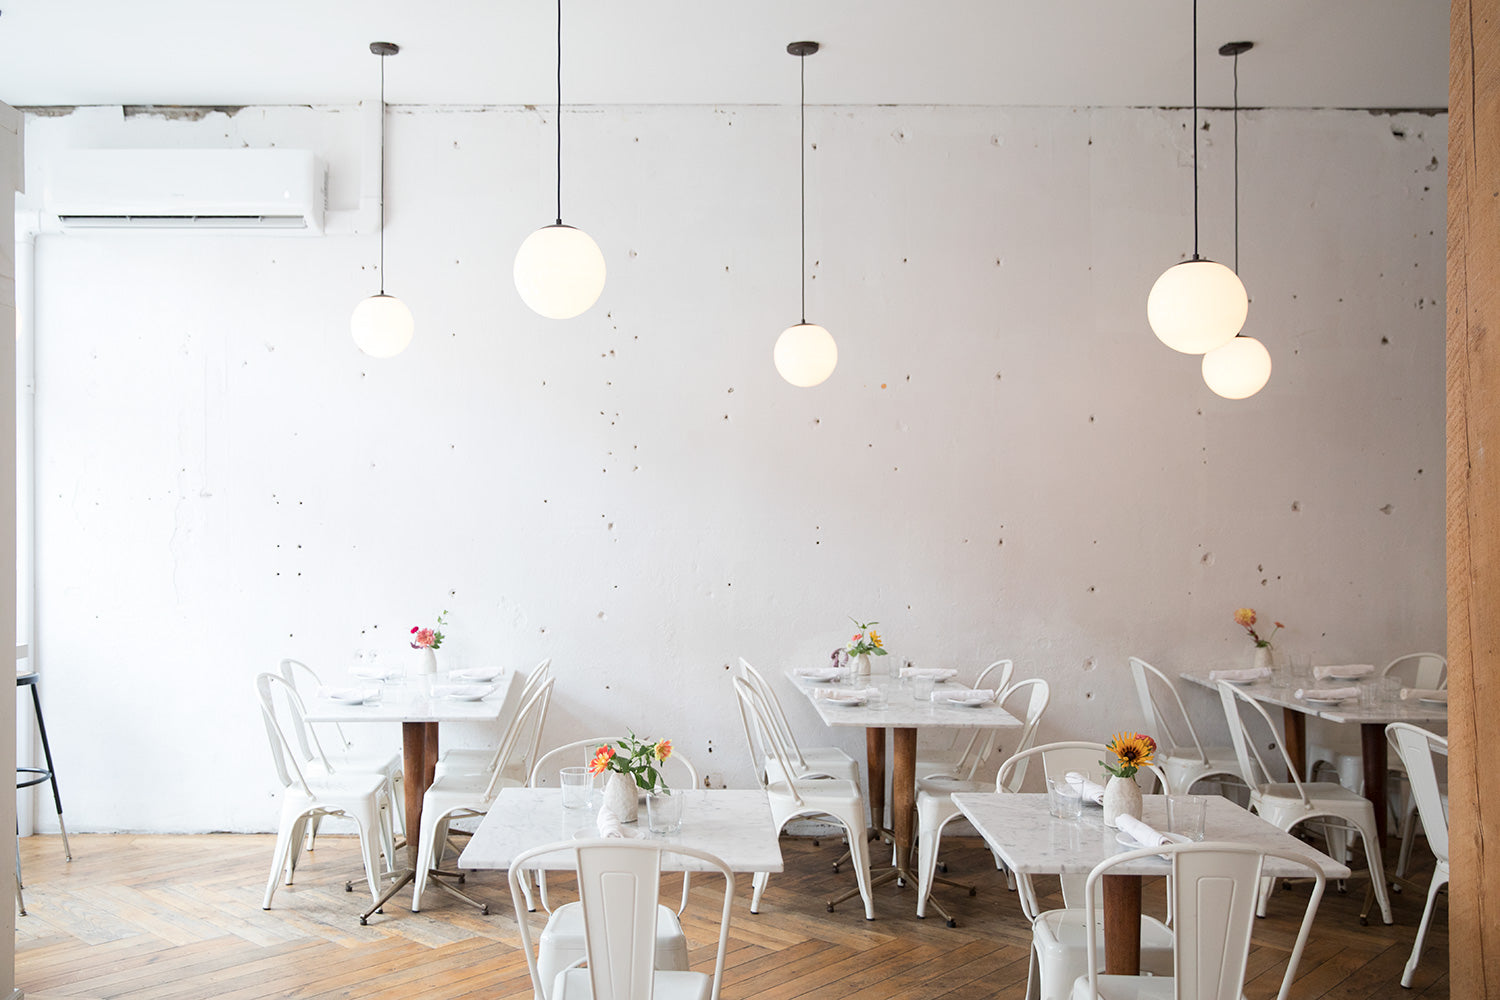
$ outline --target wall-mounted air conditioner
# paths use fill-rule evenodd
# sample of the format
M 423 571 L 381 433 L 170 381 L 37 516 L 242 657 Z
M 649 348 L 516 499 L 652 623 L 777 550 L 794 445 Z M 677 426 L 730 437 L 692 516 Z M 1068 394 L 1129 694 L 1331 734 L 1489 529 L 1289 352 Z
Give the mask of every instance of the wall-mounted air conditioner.
M 64 230 L 135 229 L 260 232 L 282 235 L 322 235 L 326 194 L 326 169 L 310 151 L 271 149 L 90 149 L 62 151 L 46 165 L 42 185 L 42 210 Z

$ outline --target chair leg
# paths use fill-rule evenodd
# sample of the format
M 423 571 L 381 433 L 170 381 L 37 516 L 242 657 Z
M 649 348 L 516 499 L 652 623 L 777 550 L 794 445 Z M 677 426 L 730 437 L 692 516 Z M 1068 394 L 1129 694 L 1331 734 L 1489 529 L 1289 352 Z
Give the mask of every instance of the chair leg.
M 1402 843 L 1398 858 L 1396 877 L 1401 878 L 1405 876 L 1407 870 L 1414 841 L 1417 824 L 1417 815 L 1414 796 L 1410 796 L 1407 805 L 1401 828 L 1401 834 Z
M 382 840 L 380 811 L 377 803 L 371 802 L 353 814 L 358 828 L 359 838 L 365 869 L 366 877 L 372 900 L 378 902 L 381 894 L 379 854 Z
M 280 824 L 269 877 L 263 901 L 263 909 L 269 910 L 274 893 L 288 867 L 288 855 L 296 846 L 300 839 L 301 822 L 306 816 L 285 810 Z
M 1267 916 L 1268 901 L 1275 881 L 1269 877 L 1265 877 L 1260 880 L 1256 911 L 1257 917 L 1263 918 Z
M 861 896 L 864 901 L 866 920 L 875 920 L 872 885 L 870 878 L 870 856 L 869 845 L 862 835 L 863 831 L 863 822 L 861 817 L 847 817 L 844 821 L 853 858 L 853 864 Z
M 421 897 L 427 883 L 429 871 L 432 867 L 433 853 L 445 818 L 433 814 L 435 810 L 424 809 L 421 820 L 417 850 L 414 868 L 412 911 L 420 912 Z
M 1360 825 L 1361 839 L 1364 845 L 1370 877 L 1376 899 L 1380 907 L 1384 924 L 1389 925 L 1394 923 L 1384 869 L 1379 856 L 1379 848 L 1372 821 L 1369 825 Z
M 1447 882 L 1447 877 L 1440 871 L 1435 871 L 1429 891 L 1423 915 L 1419 924 L 1412 952 L 1403 972 L 1400 985 L 1405 988 L 1410 988 L 1415 970 L 1419 962 L 1426 935 L 1433 912 L 1437 895 L 1442 886 Z
M 761 900 L 769 878 L 769 872 L 757 872 L 753 874 L 752 887 L 752 897 L 750 907 L 750 912 L 757 915 L 760 911 Z
M 20 878 L 18 876 L 15 883 L 15 894 L 20 916 L 28 916 L 25 906 Z

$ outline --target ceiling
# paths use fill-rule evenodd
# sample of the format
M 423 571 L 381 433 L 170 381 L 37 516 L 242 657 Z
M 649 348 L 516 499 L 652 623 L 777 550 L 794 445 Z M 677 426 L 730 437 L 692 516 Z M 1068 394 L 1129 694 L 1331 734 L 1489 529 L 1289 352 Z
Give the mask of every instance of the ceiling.
M 783 104 L 797 101 L 797 71 L 785 43 L 806 37 L 824 45 L 807 64 L 808 103 L 1052 106 L 1181 106 L 1191 103 L 1192 0 L 751 0 L 566 0 L 563 94 L 569 104 Z M 533 104 L 553 101 L 556 7 L 550 0 L 263 0 L 251 3 L 210 0 L 8 0 L 0 14 L 0 99 L 13 105 L 144 104 L 178 105 L 347 104 L 378 95 L 378 68 L 369 41 L 393 40 L 403 51 L 387 63 L 387 97 L 392 104 Z M 1201 104 L 1230 104 L 1230 66 L 1215 51 L 1226 40 L 1252 40 L 1256 49 L 1241 57 L 1241 102 L 1249 107 L 1446 108 L 1449 4 L 1441 0 L 1202 0 L 1199 13 Z

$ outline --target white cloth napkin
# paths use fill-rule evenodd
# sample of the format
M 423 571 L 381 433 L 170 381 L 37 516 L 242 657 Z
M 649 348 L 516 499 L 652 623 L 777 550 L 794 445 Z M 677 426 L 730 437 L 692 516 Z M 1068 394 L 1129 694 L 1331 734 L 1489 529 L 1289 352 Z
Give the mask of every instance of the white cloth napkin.
M 836 680 L 846 676 L 848 672 L 847 668 L 829 667 L 797 667 L 793 672 L 797 677 L 813 680 Z
M 1354 699 L 1359 697 L 1359 688 L 1354 686 L 1345 687 L 1316 688 L 1297 689 L 1294 693 L 1298 699 L 1310 699 L 1326 701 L 1333 701 Z
M 1070 786 L 1078 792 L 1081 798 L 1096 804 L 1102 804 L 1104 796 L 1104 786 L 1097 783 L 1088 778 L 1083 772 L 1070 771 L 1065 774 L 1065 779 Z
M 842 700 L 852 698 L 859 698 L 868 700 L 871 695 L 878 694 L 879 689 L 874 687 L 867 687 L 858 689 L 834 688 L 821 688 L 812 690 L 813 699 L 835 699 Z
M 901 667 L 899 671 L 899 677 L 903 679 L 914 678 L 924 678 L 929 677 L 936 681 L 945 681 L 957 677 L 959 672 L 955 669 L 939 668 Z
M 619 816 L 606 805 L 601 807 L 600 811 L 597 817 L 597 825 L 599 836 L 603 838 L 639 838 L 641 835 L 639 831 L 627 830 L 623 827 Z
M 364 666 L 356 666 L 350 669 L 350 674 L 355 677 L 370 680 L 387 680 L 393 678 L 401 673 L 400 668 L 378 665 L 366 665 Z
M 933 691 L 930 697 L 933 702 L 954 701 L 994 701 L 997 693 L 994 689 L 945 688 Z
M 1248 682 L 1270 677 L 1272 673 L 1268 667 L 1214 670 L 1208 676 L 1210 681 L 1215 682 L 1222 680 Z
M 1115 820 L 1118 829 L 1134 840 L 1142 847 L 1157 847 L 1179 841 L 1177 836 L 1159 831 L 1143 821 L 1128 815 L 1120 815 Z
M 1428 689 L 1402 688 L 1400 692 L 1400 698 L 1404 700 L 1417 699 L 1431 701 L 1439 701 L 1446 704 L 1448 700 L 1448 691 L 1444 689 Z
M 1376 669 L 1370 664 L 1349 664 L 1347 665 L 1333 665 L 1315 666 L 1312 671 L 1315 680 L 1322 680 L 1332 677 L 1338 679 L 1354 679 L 1372 675 Z
M 354 687 L 320 686 L 315 690 L 318 697 L 342 702 L 357 703 L 377 696 L 380 692 L 380 687 Z
M 464 669 L 452 671 L 448 675 L 451 680 L 461 682 L 487 682 L 492 681 L 504 672 L 503 668 L 482 668 Z

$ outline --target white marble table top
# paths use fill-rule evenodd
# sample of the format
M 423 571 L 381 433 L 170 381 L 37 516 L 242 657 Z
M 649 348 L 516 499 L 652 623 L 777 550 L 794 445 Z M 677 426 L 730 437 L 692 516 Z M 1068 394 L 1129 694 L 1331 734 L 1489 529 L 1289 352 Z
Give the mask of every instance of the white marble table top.
M 495 689 L 481 701 L 464 701 L 431 697 L 432 684 L 450 684 L 444 674 L 410 676 L 401 684 L 384 683 L 380 703 L 350 705 L 319 697 L 313 692 L 303 692 L 307 721 L 343 723 L 366 722 L 445 722 L 468 721 L 481 722 L 498 720 L 506 710 L 508 702 L 519 693 L 525 679 L 523 674 L 513 669 L 489 682 Z M 373 681 L 350 680 L 347 686 L 374 685 Z
M 628 832 L 638 825 L 640 833 L 656 842 L 689 846 L 714 854 L 736 872 L 782 872 L 783 862 L 766 794 L 763 790 L 697 789 L 676 792 L 685 796 L 681 833 L 656 837 L 646 832 L 646 805 L 641 804 L 638 824 L 624 826 Z M 502 790 L 459 858 L 461 869 L 509 869 L 512 859 L 528 849 L 550 843 L 598 836 L 596 808 L 563 809 L 560 788 L 507 788 Z M 576 857 L 568 852 L 538 856 L 535 867 L 552 870 L 573 870 Z M 668 853 L 662 856 L 662 869 L 700 871 L 706 868 L 698 859 Z
M 1103 826 L 1102 808 L 1087 803 L 1079 821 L 1060 820 L 1048 814 L 1047 795 L 1039 793 L 955 793 L 952 800 L 1012 871 L 1025 874 L 1086 874 L 1106 858 L 1135 849 L 1118 842 L 1118 830 Z M 1243 843 L 1266 849 L 1275 849 L 1307 858 L 1331 879 L 1350 877 L 1350 869 L 1228 800 L 1217 796 L 1206 796 L 1205 840 Z M 1121 865 L 1113 873 L 1125 875 L 1161 875 L 1169 872 L 1169 862 L 1154 855 Z M 1143 820 L 1160 831 L 1166 829 L 1166 801 L 1163 795 L 1146 795 Z M 1266 858 L 1264 873 L 1275 877 L 1305 875 L 1307 871 L 1280 859 Z
M 1237 686 L 1253 699 L 1264 704 L 1286 708 L 1333 722 L 1384 724 L 1395 722 L 1421 723 L 1448 720 L 1447 705 L 1429 705 L 1416 700 L 1386 699 L 1370 705 L 1362 705 L 1357 698 L 1337 705 L 1317 705 L 1295 697 L 1296 689 L 1314 686 L 1359 686 L 1360 682 L 1331 680 L 1316 682 L 1309 676 L 1293 679 L 1289 676 L 1273 678 Z M 1217 692 L 1217 684 L 1208 677 L 1214 668 L 1200 668 L 1180 672 L 1182 679 Z
M 949 702 L 915 701 L 911 682 L 882 674 L 852 679 L 836 684 L 812 682 L 788 670 L 785 674 L 810 701 L 824 723 L 831 727 L 955 728 L 962 729 L 1005 727 L 1020 727 L 1022 722 L 995 703 L 973 707 L 961 706 Z M 868 705 L 846 706 L 831 704 L 813 693 L 817 690 L 853 690 L 875 686 L 885 694 L 886 704 L 878 709 Z

